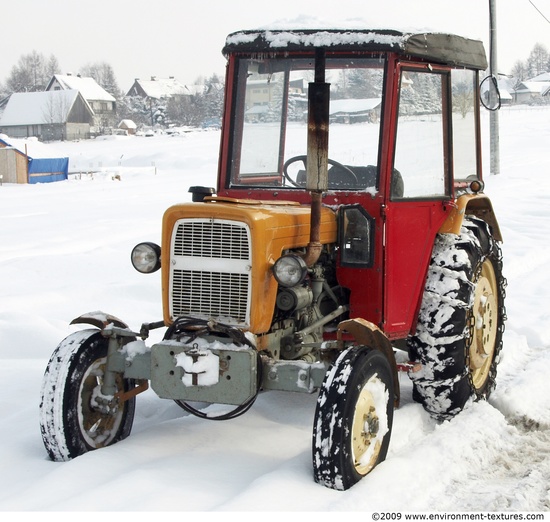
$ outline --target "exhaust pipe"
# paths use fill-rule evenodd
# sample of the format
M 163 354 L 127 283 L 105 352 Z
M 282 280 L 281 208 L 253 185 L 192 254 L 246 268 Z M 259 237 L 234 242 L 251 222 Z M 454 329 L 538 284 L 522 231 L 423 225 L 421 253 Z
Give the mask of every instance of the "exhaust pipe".
M 325 82 L 325 50 L 317 47 L 315 57 L 315 81 L 309 84 L 308 93 L 308 123 L 306 181 L 306 187 L 311 193 L 310 241 L 303 259 L 309 268 L 316 263 L 322 251 L 322 245 L 320 241 L 320 232 L 322 197 L 322 193 L 328 191 L 328 152 L 329 116 L 330 84 Z

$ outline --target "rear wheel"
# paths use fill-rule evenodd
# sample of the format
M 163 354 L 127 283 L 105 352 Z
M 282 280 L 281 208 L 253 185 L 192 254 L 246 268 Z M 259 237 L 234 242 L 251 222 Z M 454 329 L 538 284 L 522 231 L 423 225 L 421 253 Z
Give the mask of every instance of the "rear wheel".
M 116 397 L 106 397 L 101 394 L 101 387 L 105 371 L 108 342 L 97 330 L 84 330 L 70 335 L 62 341 L 53 354 L 46 369 L 42 385 L 40 409 L 40 424 L 43 441 L 50 458 L 55 461 L 66 461 L 92 450 L 110 445 L 125 438 L 130 434 L 135 408 L 135 396 L 121 403 Z M 133 389 L 134 382 L 117 375 L 116 380 L 116 387 L 119 393 Z
M 353 347 L 343 352 L 327 373 L 318 398 L 313 431 L 313 465 L 315 481 L 331 489 L 346 490 L 355 484 L 386 457 L 390 440 L 393 418 L 393 402 L 394 394 L 392 373 L 388 361 L 382 352 L 365 347 Z
M 495 386 L 498 357 L 502 344 L 505 315 L 504 303 L 506 282 L 502 275 L 502 258 L 500 249 L 492 236 L 486 223 L 476 218 L 466 218 L 459 236 L 441 235 L 436 239 L 415 335 L 408 340 L 412 358 L 422 363 L 422 370 L 412 374 L 414 399 L 422 403 L 425 409 L 438 419 L 450 418 L 462 410 L 469 399 L 487 398 Z

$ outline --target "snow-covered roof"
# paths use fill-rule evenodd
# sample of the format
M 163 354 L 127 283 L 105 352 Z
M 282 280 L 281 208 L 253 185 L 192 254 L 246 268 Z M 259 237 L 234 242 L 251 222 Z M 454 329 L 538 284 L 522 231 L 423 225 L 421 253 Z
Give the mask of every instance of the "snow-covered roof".
M 330 102 L 330 115 L 341 114 L 350 114 L 363 113 L 374 109 L 379 106 L 381 102 L 381 98 L 371 98 L 367 99 L 346 99 L 334 100 Z
M 195 95 L 195 94 L 204 92 L 204 86 L 200 85 L 185 85 L 180 83 L 179 81 L 172 77 L 168 78 L 160 78 L 154 77 L 149 80 L 136 79 L 134 84 L 138 84 L 146 95 L 151 98 L 159 99 L 164 98 L 168 98 L 175 95 Z M 132 86 L 128 94 L 133 90 Z
M 25 93 L 13 93 L 0 119 L 0 126 L 21 125 L 57 124 L 66 122 L 69 113 L 79 95 L 79 91 L 75 90 L 63 90 L 59 91 L 52 91 Z M 89 111 L 93 114 L 91 107 Z
M 550 82 L 534 81 L 528 81 L 526 82 L 522 82 L 518 87 L 515 92 L 518 93 L 526 93 L 541 94 L 546 91 L 547 91 L 550 86 Z
M 128 119 L 122 119 L 118 126 L 119 128 L 123 127 L 129 129 L 136 129 L 137 127 L 136 123 L 132 120 Z
M 91 77 L 84 77 L 69 75 L 56 74 L 52 78 L 47 86 L 46 90 L 51 90 L 51 88 L 55 83 L 57 81 L 63 90 L 78 90 L 86 100 L 109 101 L 113 102 L 116 101 L 114 97 L 106 91 Z
M 230 34 L 227 38 L 223 52 L 226 56 L 233 52 L 243 52 L 262 54 L 277 51 L 289 52 L 317 48 L 327 48 L 340 51 L 357 51 L 378 52 L 389 51 L 424 59 L 461 66 L 465 66 L 483 70 L 487 68 L 487 61 L 482 41 L 464 38 L 456 35 L 439 33 L 406 33 L 393 30 L 371 29 L 262 29 L 241 31 Z
M 55 148 L 39 141 L 37 137 L 21 138 L 13 138 L 4 134 L 0 134 L 0 142 L 6 145 L 6 148 L 12 148 L 35 159 L 48 158 L 57 158 L 65 154 L 58 154 Z
M 550 82 L 550 72 L 544 72 L 528 80 L 530 82 Z

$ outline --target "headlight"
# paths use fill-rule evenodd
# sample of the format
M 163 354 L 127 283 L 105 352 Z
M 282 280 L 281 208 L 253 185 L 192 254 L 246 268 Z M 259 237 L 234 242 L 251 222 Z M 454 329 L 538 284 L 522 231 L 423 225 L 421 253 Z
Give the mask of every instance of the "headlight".
M 153 243 L 148 242 L 144 243 L 141 243 L 135 246 L 131 254 L 131 258 L 132 264 L 136 270 L 142 273 L 152 273 L 158 270 L 161 265 L 161 250 L 159 246 Z
M 303 282 L 307 274 L 307 267 L 304 260 L 300 257 L 295 255 L 285 255 L 276 261 L 273 267 L 273 273 L 275 278 L 280 285 L 286 287 L 290 287 L 295 286 Z

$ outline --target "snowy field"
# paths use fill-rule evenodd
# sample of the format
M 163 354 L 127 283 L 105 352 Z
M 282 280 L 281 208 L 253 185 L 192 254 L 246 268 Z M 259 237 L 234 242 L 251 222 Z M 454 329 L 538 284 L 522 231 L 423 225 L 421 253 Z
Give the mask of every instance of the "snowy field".
M 187 415 L 173 402 L 159 399 L 150 391 L 138 396 L 133 434 L 122 442 L 62 464 L 48 461 L 38 426 L 39 391 L 45 366 L 57 343 L 76 328 L 68 326 L 71 319 L 87 311 L 100 310 L 119 316 L 135 330 L 144 322 L 161 319 L 160 273 L 141 275 L 130 266 L 131 247 L 143 240 L 160 242 L 161 214 L 171 203 L 190 200 L 189 185 L 215 185 L 220 131 L 194 132 L 176 136 L 122 137 L 76 143 L 29 144 L 29 154 L 39 145 L 53 155 L 69 155 L 72 171 L 83 173 L 62 183 L 0 186 L 0 511 L 205 511 L 321 511 L 550 511 L 550 174 L 550 108 L 519 108 L 500 110 L 501 175 L 489 177 L 488 112 L 484 113 L 486 191 L 491 197 L 503 232 L 508 320 L 496 389 L 489 401 L 473 404 L 450 422 L 436 423 L 412 399 L 408 376 L 401 376 L 403 404 L 396 412 L 388 459 L 348 492 L 331 491 L 313 482 L 311 463 L 311 435 L 316 396 L 273 392 L 261 395 L 249 413 L 228 422 L 209 422 Z

